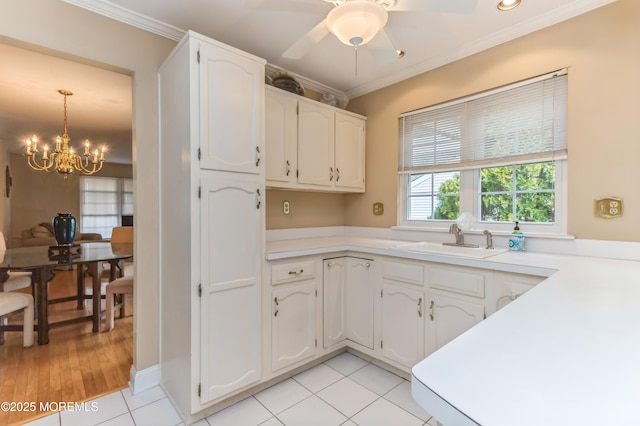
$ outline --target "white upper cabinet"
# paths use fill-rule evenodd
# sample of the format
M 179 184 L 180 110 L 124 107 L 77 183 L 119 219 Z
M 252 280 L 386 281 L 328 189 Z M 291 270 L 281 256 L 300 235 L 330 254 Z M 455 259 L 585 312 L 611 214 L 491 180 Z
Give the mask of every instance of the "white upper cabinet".
M 298 103 L 299 112 L 298 119 L 298 183 L 323 187 L 332 187 L 335 179 L 334 156 L 335 129 L 334 110 L 324 105 L 300 99 Z
M 336 111 L 335 116 L 335 186 L 338 188 L 351 189 L 355 191 L 364 190 L 365 184 L 365 121 L 360 118 L 347 114 Z
M 266 130 L 267 162 L 266 179 L 268 187 L 337 192 L 365 192 L 365 132 L 366 118 L 352 113 L 292 94 L 277 88 L 266 87 Z
M 241 56 L 233 52 L 203 43 L 199 48 L 200 74 L 200 128 L 201 150 L 200 167 L 204 169 L 259 174 L 261 157 L 264 150 L 262 140 L 264 93 L 264 66 L 249 58 Z
M 266 90 L 265 113 L 266 119 L 265 138 L 267 142 L 266 171 L 266 179 L 275 185 L 294 185 L 296 181 L 297 159 L 297 109 L 298 103 L 296 98 L 289 96 L 282 90 L 267 86 Z

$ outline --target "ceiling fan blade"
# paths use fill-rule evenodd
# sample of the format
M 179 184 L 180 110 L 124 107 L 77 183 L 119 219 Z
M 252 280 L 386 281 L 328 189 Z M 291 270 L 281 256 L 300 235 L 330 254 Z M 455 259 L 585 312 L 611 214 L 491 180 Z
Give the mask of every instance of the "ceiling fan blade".
M 306 55 L 308 51 L 323 39 L 329 32 L 325 19 L 285 51 L 282 55 L 284 58 L 291 59 L 300 59 Z
M 366 44 L 366 45 L 371 52 L 375 62 L 379 66 L 388 64 L 398 59 L 398 53 L 387 33 L 382 28 L 373 39 Z
M 427 11 L 453 13 L 471 13 L 475 10 L 478 0 L 396 0 L 396 4 L 388 9 L 391 11 Z

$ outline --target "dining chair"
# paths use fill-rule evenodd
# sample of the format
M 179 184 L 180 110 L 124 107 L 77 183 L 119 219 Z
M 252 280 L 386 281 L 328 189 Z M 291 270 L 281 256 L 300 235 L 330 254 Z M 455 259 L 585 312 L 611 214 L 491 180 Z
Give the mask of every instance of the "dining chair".
M 24 310 L 23 321 L 23 346 L 26 347 L 32 346 L 34 341 L 34 300 L 32 296 L 28 294 L 17 292 L 0 292 L 0 318 L 2 318 L 2 325 L 7 325 L 6 316 L 10 314 Z M 4 343 L 4 331 L 0 330 L 0 344 Z
M 27 271 L 8 271 L 9 277 L 4 283 L 3 292 L 8 292 L 30 287 L 32 291 L 32 296 L 35 297 L 34 288 L 32 281 L 32 273 Z M 4 252 L 7 248 L 3 233 L 0 231 L 0 252 Z
M 113 244 L 125 243 L 129 244 L 133 244 L 134 227 L 130 226 L 121 226 L 112 228 L 112 233 L 110 241 Z M 124 261 L 123 270 L 123 276 L 133 276 L 134 263 L 133 258 Z M 110 269 L 110 264 L 105 264 L 101 277 L 103 279 L 109 279 Z
M 124 317 L 124 295 L 129 294 L 133 295 L 133 289 L 134 281 L 132 276 L 125 276 L 111 281 L 106 287 L 106 330 L 111 331 L 114 327 L 114 312 L 120 307 L 120 317 Z M 118 295 L 120 300 L 118 304 L 116 304 L 116 295 Z

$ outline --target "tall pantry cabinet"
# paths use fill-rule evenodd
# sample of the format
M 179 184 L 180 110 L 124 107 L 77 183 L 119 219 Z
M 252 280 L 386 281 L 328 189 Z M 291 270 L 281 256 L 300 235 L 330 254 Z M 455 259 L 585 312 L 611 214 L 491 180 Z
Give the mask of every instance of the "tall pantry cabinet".
M 160 162 L 161 342 L 160 365 L 162 386 L 184 419 L 258 382 L 262 376 L 261 279 L 264 254 L 264 165 L 261 157 L 264 151 L 264 60 L 189 31 L 159 70 Z

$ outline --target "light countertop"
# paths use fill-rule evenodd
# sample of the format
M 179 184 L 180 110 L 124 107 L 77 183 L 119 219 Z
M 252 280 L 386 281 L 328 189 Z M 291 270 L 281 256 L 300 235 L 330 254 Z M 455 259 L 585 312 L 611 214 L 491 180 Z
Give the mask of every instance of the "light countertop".
M 267 242 L 267 261 L 304 255 L 340 253 L 345 251 L 391 256 L 545 276 L 549 277 L 533 289 L 414 366 L 412 386 L 414 398 L 444 425 L 585 425 L 599 423 L 621 425 L 640 424 L 640 262 L 586 257 L 507 252 L 482 259 L 476 259 L 410 252 L 400 248 L 407 241 L 346 237 L 327 237 Z

